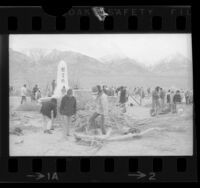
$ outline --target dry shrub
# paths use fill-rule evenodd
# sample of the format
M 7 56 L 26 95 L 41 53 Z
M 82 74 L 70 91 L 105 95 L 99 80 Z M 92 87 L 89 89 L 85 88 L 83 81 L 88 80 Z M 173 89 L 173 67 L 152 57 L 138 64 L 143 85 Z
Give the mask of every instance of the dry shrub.
M 79 132 L 85 132 L 87 128 L 88 131 L 91 130 L 98 128 L 100 128 L 101 122 L 100 117 L 97 117 L 95 123 L 94 127 L 89 126 L 89 122 L 88 121 L 95 111 L 96 104 L 95 103 L 94 99 L 90 100 L 85 104 L 85 105 L 84 109 L 80 109 L 77 111 L 76 126 L 76 131 Z M 126 123 L 119 107 L 117 107 L 117 97 L 108 97 L 109 109 L 108 117 L 107 115 L 105 118 L 105 126 L 106 128 L 111 127 L 115 129 L 117 129 L 121 127 Z M 123 122 L 124 120 L 124 124 Z
M 77 110 L 84 110 L 86 106 L 86 104 L 87 104 L 91 101 L 93 100 L 92 93 L 91 91 L 85 90 L 74 90 L 74 95 L 77 101 Z

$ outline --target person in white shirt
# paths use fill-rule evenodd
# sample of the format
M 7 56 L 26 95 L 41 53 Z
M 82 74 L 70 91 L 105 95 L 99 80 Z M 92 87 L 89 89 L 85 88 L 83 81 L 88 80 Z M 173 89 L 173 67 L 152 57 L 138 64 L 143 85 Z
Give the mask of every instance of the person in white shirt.
M 26 102 L 26 98 L 27 92 L 26 84 L 24 84 L 24 85 L 21 89 L 21 104 L 24 104 L 22 103 Z
M 96 109 L 92 116 L 91 117 L 89 121 L 90 125 L 93 126 L 94 126 L 95 122 L 95 120 L 99 115 L 101 118 L 101 126 L 102 134 L 106 134 L 105 126 L 104 125 L 105 117 L 108 113 L 108 101 L 107 96 L 103 91 L 101 88 L 102 87 L 98 85 L 97 88 L 98 92 L 96 100 Z

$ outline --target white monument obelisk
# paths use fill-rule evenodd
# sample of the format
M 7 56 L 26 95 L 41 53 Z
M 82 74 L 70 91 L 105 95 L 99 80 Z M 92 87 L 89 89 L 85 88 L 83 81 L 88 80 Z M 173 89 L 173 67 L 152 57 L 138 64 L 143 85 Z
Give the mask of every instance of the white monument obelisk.
M 68 78 L 68 74 L 67 63 L 66 65 L 65 60 L 64 62 L 63 60 L 59 62 L 57 69 L 57 80 L 56 87 L 54 92 L 53 97 L 61 97 L 62 95 L 62 90 L 64 86 L 67 92 L 68 88 L 69 90 Z

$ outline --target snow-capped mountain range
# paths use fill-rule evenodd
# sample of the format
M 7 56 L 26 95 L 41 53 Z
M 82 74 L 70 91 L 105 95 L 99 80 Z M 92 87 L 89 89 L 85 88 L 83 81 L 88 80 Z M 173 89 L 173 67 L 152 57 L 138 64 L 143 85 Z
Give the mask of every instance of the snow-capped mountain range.
M 20 52 L 10 49 L 9 53 L 10 55 L 10 76 L 11 84 L 16 85 L 21 85 L 26 81 L 30 82 L 30 86 L 36 82 L 39 83 L 43 87 L 53 79 L 56 79 L 57 65 L 60 60 L 64 60 L 68 64 L 69 76 L 69 81 L 79 80 L 80 87 L 90 87 L 97 84 L 118 85 L 149 85 L 147 86 L 156 85 L 181 85 L 181 87 L 191 84 L 192 72 L 192 61 L 182 55 L 177 53 L 167 57 L 155 63 L 155 66 L 148 67 L 134 59 L 129 58 L 125 56 L 112 56 L 114 55 L 107 56 L 97 59 L 75 51 L 70 51 L 50 50 L 46 51 L 38 49 L 34 49 L 30 51 Z

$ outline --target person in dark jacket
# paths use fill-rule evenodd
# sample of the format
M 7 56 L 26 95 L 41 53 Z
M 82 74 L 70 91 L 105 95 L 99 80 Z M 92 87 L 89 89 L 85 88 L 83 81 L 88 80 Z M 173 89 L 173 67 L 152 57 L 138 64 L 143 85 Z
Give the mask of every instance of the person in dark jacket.
M 126 91 L 124 87 L 122 86 L 120 90 L 120 98 L 119 103 L 122 104 L 126 103 L 126 98 L 127 100 L 126 95 Z
M 76 114 L 76 99 L 72 94 L 72 89 L 69 89 L 67 92 L 67 94 L 63 96 L 62 100 L 61 101 L 60 110 L 60 114 L 63 115 L 64 123 L 63 128 L 64 132 L 64 136 L 66 139 L 66 136 L 70 136 L 70 128 L 72 121 L 72 116 Z
M 40 112 L 42 113 L 43 117 L 43 123 L 44 133 L 51 134 L 52 134 L 51 130 L 53 129 L 53 122 L 55 117 L 56 119 L 57 113 L 57 100 L 54 98 L 53 97 L 50 101 L 44 102 L 43 101 L 42 106 Z
M 128 99 L 127 95 L 127 91 L 125 87 L 122 86 L 120 90 L 120 96 L 119 100 L 120 106 L 121 106 L 124 113 L 126 112 L 126 103 Z
M 37 83 L 33 88 L 32 92 L 32 96 L 31 100 L 34 101 L 36 100 L 36 94 L 38 90 L 39 89 Z
M 175 96 L 174 94 L 173 102 L 174 104 L 173 113 L 176 113 L 177 111 L 177 104 L 180 104 L 181 102 L 181 97 L 179 89 L 178 92 L 177 90 Z

